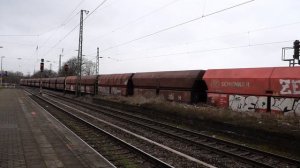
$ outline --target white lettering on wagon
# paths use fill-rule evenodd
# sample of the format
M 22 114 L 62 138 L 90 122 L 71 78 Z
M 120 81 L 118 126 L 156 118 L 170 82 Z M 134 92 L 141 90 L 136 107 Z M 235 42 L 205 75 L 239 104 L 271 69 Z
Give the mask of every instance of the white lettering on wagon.
M 229 95 L 229 106 L 232 110 L 239 111 L 252 111 L 254 112 L 259 109 L 260 110 L 266 110 L 267 108 L 267 97 L 261 96 L 263 97 L 255 96 L 251 96 L 233 95 Z
M 224 81 L 226 82 L 221 82 L 221 86 L 224 87 L 239 87 L 237 88 L 244 87 L 250 87 L 250 82 L 236 82 L 238 81 L 232 82 L 228 82 Z
M 300 94 L 300 80 L 293 80 L 285 79 L 281 79 L 279 80 L 281 87 L 280 94 L 284 95 L 288 94 L 292 94 L 297 95 L 295 94 Z
M 300 99 L 288 98 L 282 98 L 272 97 L 271 100 L 271 110 L 274 111 L 279 111 L 284 113 L 284 115 L 293 115 L 300 116 Z
M 213 87 L 232 87 L 237 88 L 246 87 L 250 87 L 250 82 L 233 81 L 226 81 L 212 80 L 211 85 Z

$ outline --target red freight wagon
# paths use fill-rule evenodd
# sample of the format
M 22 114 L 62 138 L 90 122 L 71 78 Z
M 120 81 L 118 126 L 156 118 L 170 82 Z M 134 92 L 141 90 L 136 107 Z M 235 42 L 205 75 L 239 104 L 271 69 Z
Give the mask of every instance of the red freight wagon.
M 28 81 L 28 79 L 21 79 L 20 84 L 24 86 L 26 86 Z
M 300 67 L 276 67 L 273 72 L 270 80 L 271 80 L 271 90 L 273 94 L 271 98 L 271 102 L 270 106 L 272 112 L 282 112 L 285 114 L 291 114 L 300 116 Z
M 65 90 L 68 91 L 72 91 L 72 92 L 76 91 L 76 88 L 77 76 L 68 76 L 67 78 L 66 76 L 65 85 Z
M 253 95 L 251 94 L 258 95 L 264 95 L 270 88 L 270 81 L 269 79 L 271 75 L 274 68 L 245 68 L 241 69 L 217 69 L 207 70 L 203 78 L 204 78 L 208 88 L 208 92 L 219 93 L 246 94 Z
M 30 79 L 30 86 L 34 87 L 35 85 L 35 79 Z
M 20 79 L 19 85 L 20 84 L 21 86 L 25 85 L 25 83 L 26 79 Z
M 31 86 L 34 86 L 32 87 L 36 86 L 36 79 L 31 79 Z
M 118 74 L 104 75 L 100 75 L 98 78 L 98 93 L 102 95 L 121 95 L 123 96 L 132 95 L 133 90 L 132 83 L 132 73 L 127 73 L 129 74 Z
M 81 92 L 91 94 L 95 94 L 96 90 L 95 89 L 97 85 L 97 78 L 98 76 L 96 75 L 92 75 L 94 76 L 82 76 L 81 79 Z
M 158 95 L 162 96 L 167 100 L 179 102 L 184 102 L 189 103 L 198 102 L 201 98 L 205 98 L 205 92 L 206 88 L 202 80 L 203 74 L 204 76 L 205 71 L 201 70 L 191 70 L 189 71 L 177 71 L 161 72 L 139 73 L 135 74 L 133 78 L 134 90 L 134 94 L 138 95 L 142 95 L 148 97 Z
M 49 88 L 52 89 L 56 89 L 56 82 L 57 78 L 50 78 L 49 81 Z
M 196 80 L 202 80 L 202 78 L 205 72 L 204 70 L 189 70 L 187 71 L 176 71 L 164 72 L 160 72 L 158 76 L 157 75 L 157 79 L 159 82 L 159 87 L 162 88 L 168 88 L 187 89 L 191 89 L 195 83 Z
M 41 79 L 42 83 L 42 87 L 45 88 L 49 88 L 49 78 L 43 78 Z
M 268 112 L 289 114 L 300 115 L 300 103 L 299 99 L 300 95 L 300 67 L 276 67 L 272 68 L 254 68 L 232 69 L 207 70 L 206 74 L 203 76 L 208 88 L 207 94 L 209 103 L 213 104 L 220 107 L 228 107 L 234 110 L 241 111 L 249 111 Z
M 219 69 L 207 70 L 203 78 L 205 81 L 208 88 L 207 94 L 208 98 L 208 103 L 221 107 L 228 107 L 234 110 L 241 111 L 268 111 L 267 102 L 267 95 L 271 94 L 270 89 L 270 77 L 274 69 L 275 68 L 244 68 L 242 69 Z
M 33 79 L 34 85 L 32 86 L 39 87 L 40 85 L 40 79 Z
M 27 79 L 27 86 L 31 86 L 32 84 L 32 79 Z
M 132 80 L 134 87 L 134 95 L 141 95 L 147 98 L 155 97 L 158 93 L 158 89 L 159 83 L 157 79 L 158 73 L 159 72 L 148 72 L 144 73 L 135 73 L 133 77 L 132 76 Z
M 271 90 L 273 91 L 273 95 L 288 97 L 292 97 L 299 98 L 300 96 L 300 67 L 277 67 L 279 68 L 274 68 L 274 70 L 271 77 Z
M 54 85 L 53 86 L 51 82 L 51 89 L 61 90 L 65 90 L 65 77 L 60 77 L 56 78 L 53 78 Z
M 33 86 L 31 87 L 35 86 L 35 79 L 30 79 L 30 86 Z
M 166 100 L 179 102 L 192 103 L 198 102 L 201 99 L 205 99 L 205 94 L 206 86 L 205 88 L 204 83 L 202 80 L 203 74 L 204 76 L 205 71 L 201 70 L 192 70 L 188 71 L 180 71 L 162 72 L 158 75 L 159 87 L 159 95 L 162 95 Z

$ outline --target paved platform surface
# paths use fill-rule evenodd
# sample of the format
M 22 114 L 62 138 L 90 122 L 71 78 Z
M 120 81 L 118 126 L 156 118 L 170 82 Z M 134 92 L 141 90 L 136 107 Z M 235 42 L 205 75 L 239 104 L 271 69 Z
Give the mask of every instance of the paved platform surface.
M 28 93 L 27 93 L 20 89 L 0 89 L 0 168 L 41 168 L 46 167 L 50 168 L 61 167 L 79 168 L 84 167 L 114 167 L 83 142 L 75 135 L 43 109 L 30 99 Z

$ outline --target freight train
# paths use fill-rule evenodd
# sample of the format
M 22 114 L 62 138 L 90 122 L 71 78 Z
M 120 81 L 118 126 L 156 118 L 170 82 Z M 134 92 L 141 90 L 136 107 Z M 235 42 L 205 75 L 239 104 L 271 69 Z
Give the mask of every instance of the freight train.
M 285 114 L 290 114 L 300 116 L 300 67 L 269 67 L 265 68 L 248 68 L 226 69 L 193 70 L 183 71 L 150 72 L 140 73 L 115 74 L 105 75 L 82 76 L 79 82 L 80 92 L 84 94 L 103 95 L 110 95 L 125 96 L 140 95 L 148 98 L 158 96 L 164 97 L 166 100 L 187 103 L 192 103 L 205 102 L 218 107 L 228 108 L 239 111 L 267 112 Z M 21 79 L 20 84 L 24 86 L 40 87 L 41 84 L 43 88 L 61 91 L 71 92 L 75 92 L 76 88 L 77 76 L 68 76 L 66 77 L 31 79 Z

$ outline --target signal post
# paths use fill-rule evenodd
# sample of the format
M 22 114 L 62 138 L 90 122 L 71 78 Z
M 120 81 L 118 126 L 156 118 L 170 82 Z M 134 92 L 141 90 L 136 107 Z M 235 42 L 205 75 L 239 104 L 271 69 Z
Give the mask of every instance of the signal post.
M 42 79 L 41 81 L 42 78 L 42 74 L 44 70 L 44 59 L 41 59 L 40 68 L 40 94 L 42 94 Z

